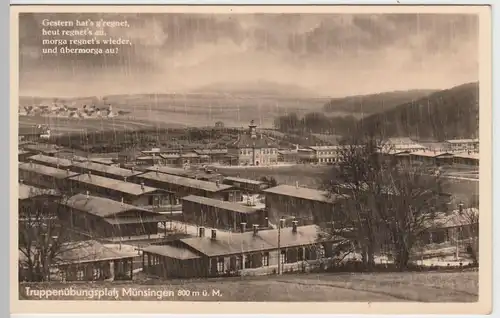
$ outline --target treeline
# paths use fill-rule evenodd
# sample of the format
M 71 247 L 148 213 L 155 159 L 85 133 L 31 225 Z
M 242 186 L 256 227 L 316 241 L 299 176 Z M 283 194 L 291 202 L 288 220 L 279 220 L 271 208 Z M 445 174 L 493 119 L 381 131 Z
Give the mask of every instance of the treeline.
M 118 152 L 126 149 L 135 148 L 160 147 L 175 147 L 179 145 L 194 145 L 201 146 L 209 144 L 212 146 L 222 146 L 236 138 L 238 131 L 237 129 L 220 128 L 212 128 L 202 129 L 198 128 L 180 129 L 163 128 L 156 129 L 113 131 L 101 131 L 82 133 L 76 133 L 53 137 L 53 141 L 56 145 L 74 149 L 99 153 L 110 152 Z
M 306 133 L 345 135 L 354 132 L 358 121 L 354 116 L 334 117 L 329 117 L 322 113 L 312 112 L 306 114 L 301 118 L 295 113 L 277 117 L 274 122 L 276 130 L 286 133 L 297 133 L 301 134 Z

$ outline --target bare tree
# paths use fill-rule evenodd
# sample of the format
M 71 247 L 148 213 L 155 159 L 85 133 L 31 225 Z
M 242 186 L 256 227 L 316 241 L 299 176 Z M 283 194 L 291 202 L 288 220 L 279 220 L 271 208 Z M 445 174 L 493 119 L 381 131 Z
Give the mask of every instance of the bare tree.
M 351 237 L 360 248 L 363 262 L 368 270 L 372 269 L 375 263 L 375 254 L 385 247 L 390 249 L 399 268 L 404 270 L 408 265 L 411 251 L 420 234 L 424 230 L 426 221 L 433 218 L 434 212 L 439 203 L 440 183 L 438 175 L 429 175 L 426 165 L 413 165 L 396 161 L 390 154 L 392 150 L 392 145 L 387 144 L 383 138 L 371 134 L 360 137 L 353 137 L 343 141 L 339 150 L 339 165 L 333 169 L 324 182 L 331 196 L 343 196 L 342 208 L 334 213 L 338 219 L 336 228 L 345 228 L 350 230 Z
M 335 234 L 347 236 L 354 241 L 354 245 L 361 249 L 362 260 L 365 266 L 369 270 L 374 267 L 376 246 L 380 245 L 379 224 L 378 213 L 373 210 L 380 208 L 379 204 L 377 188 L 369 189 L 368 185 L 373 184 L 377 177 L 376 172 L 380 170 L 378 158 L 381 145 L 375 137 L 371 136 L 354 137 L 342 141 L 338 149 L 338 165 L 333 167 L 329 175 L 327 175 L 324 184 L 329 193 L 332 200 L 337 200 L 341 198 L 340 208 L 334 211 L 335 218 L 333 227 Z M 349 233 L 344 233 L 344 228 Z
M 19 265 L 20 275 L 22 272 L 22 279 L 30 281 L 46 281 L 50 280 L 51 268 L 61 262 L 64 254 L 67 254 L 76 248 L 82 248 L 79 246 L 66 244 L 71 238 L 72 232 L 60 222 L 57 216 L 62 209 L 61 204 L 63 200 L 67 200 L 67 197 L 44 189 L 31 188 L 28 196 L 19 203 L 18 236 Z

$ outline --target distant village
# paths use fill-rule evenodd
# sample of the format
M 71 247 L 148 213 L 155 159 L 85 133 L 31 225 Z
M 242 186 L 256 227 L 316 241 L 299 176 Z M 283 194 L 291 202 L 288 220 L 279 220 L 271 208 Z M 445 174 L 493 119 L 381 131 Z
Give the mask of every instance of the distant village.
M 19 213 L 20 231 L 36 226 L 54 224 L 53 232 L 42 241 L 50 247 L 64 238 L 58 258 L 45 265 L 50 271 L 34 267 L 38 252 L 20 248 L 20 280 L 56 280 L 71 281 L 130 280 L 142 275 L 165 278 L 194 278 L 251 275 L 265 275 L 315 270 L 338 255 L 337 247 L 350 241 L 348 237 L 332 236 L 322 237 L 318 225 L 325 220 L 335 222 L 334 214 L 343 198 L 328 199 L 325 191 L 303 187 L 297 181 L 294 185 L 226 176 L 217 170 L 222 166 L 331 165 L 339 164 L 341 145 L 303 147 L 297 144 L 293 149 L 280 149 L 272 138 L 258 132 L 257 125 L 252 121 L 245 132 L 222 149 L 146 149 L 134 154 L 119 154 L 111 159 L 77 155 L 72 150 L 41 142 L 49 129 L 19 131 Z M 387 141 L 393 145 L 388 152 L 381 151 L 380 155 L 403 161 L 430 164 L 436 166 L 479 167 L 479 141 L 475 139 L 450 140 L 440 143 L 422 145 L 408 138 L 394 138 Z M 474 262 L 467 256 L 467 241 L 474 235 L 456 236 L 470 227 L 478 227 L 466 219 L 466 211 L 473 209 L 460 204 L 447 211 L 441 211 L 422 236 L 424 244 L 446 248 L 451 256 L 444 263 L 467 264 Z M 93 114 L 100 110 L 84 108 L 80 113 Z M 421 254 L 422 264 L 433 255 Z M 379 262 L 391 262 L 390 258 L 381 257 Z M 64 233 L 53 235 L 63 227 Z M 110 108 L 103 112 L 108 115 L 112 113 Z M 434 259 L 431 264 L 440 263 Z
M 19 115 L 24 116 L 50 116 L 70 118 L 111 118 L 124 115 L 128 113 L 123 111 L 114 112 L 111 105 L 107 105 L 100 107 L 93 105 L 88 106 L 84 105 L 81 107 L 73 107 L 62 104 L 54 103 L 50 106 L 48 105 L 26 106 L 19 109 Z

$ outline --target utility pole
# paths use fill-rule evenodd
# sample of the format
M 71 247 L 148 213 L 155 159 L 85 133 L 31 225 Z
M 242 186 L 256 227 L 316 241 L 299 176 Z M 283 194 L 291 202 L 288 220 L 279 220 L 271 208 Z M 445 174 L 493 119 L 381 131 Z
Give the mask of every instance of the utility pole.
M 280 242 L 281 238 L 280 237 L 281 233 L 281 229 L 284 222 L 284 219 L 280 218 L 282 219 L 279 219 L 278 230 L 278 249 L 277 247 L 278 253 L 278 275 L 281 275 L 281 260 L 282 262 L 281 255 L 281 245 L 280 247 L 281 241 Z

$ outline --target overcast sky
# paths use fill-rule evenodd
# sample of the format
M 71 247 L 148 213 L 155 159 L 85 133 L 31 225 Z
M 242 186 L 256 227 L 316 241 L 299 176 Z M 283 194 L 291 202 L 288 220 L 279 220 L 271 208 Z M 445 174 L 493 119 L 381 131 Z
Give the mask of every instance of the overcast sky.
M 135 14 L 126 16 L 122 14 L 24 14 L 20 14 L 20 94 L 43 96 L 78 96 L 137 93 L 183 92 L 217 82 L 252 82 L 260 79 L 286 84 L 294 84 L 322 95 L 338 96 L 418 88 L 446 88 L 467 82 L 478 80 L 478 17 L 474 15 L 415 14 L 377 15 L 326 14 L 284 15 L 256 14 L 235 15 L 169 14 Z M 59 19 L 127 19 L 131 27 L 106 30 L 115 37 L 121 36 L 133 40 L 133 47 L 122 47 L 117 56 L 41 56 L 41 21 L 46 18 Z

